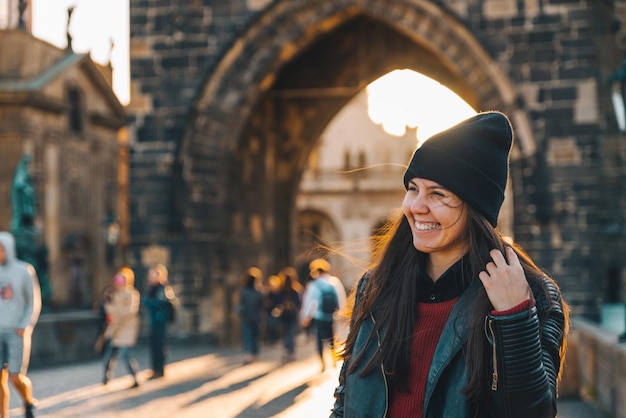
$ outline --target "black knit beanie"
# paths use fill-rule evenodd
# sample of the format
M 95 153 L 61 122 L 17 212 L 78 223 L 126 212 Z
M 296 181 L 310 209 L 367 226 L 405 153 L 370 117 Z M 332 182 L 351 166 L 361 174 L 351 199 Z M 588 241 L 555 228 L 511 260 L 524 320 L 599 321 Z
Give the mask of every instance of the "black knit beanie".
M 513 132 L 508 118 L 500 112 L 483 112 L 469 118 L 448 129 L 433 135 L 416 150 L 404 175 L 404 186 L 408 189 L 408 182 L 415 177 L 435 181 L 452 192 L 484 216 L 495 228 L 503 199 L 508 176 L 508 159 L 513 139 Z

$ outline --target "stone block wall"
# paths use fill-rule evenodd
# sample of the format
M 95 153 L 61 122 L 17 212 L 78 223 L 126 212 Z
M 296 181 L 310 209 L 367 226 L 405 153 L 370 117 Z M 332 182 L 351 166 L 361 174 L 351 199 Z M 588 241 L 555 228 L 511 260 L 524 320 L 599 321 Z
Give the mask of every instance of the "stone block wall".
M 616 418 L 626 418 L 626 387 L 624 383 L 626 379 L 626 344 L 618 342 L 618 334 L 599 327 L 595 323 L 583 318 L 575 318 L 572 322 L 573 327 L 569 340 L 569 347 L 566 362 L 566 370 L 571 369 L 565 374 L 568 378 L 563 382 L 568 388 L 577 387 L 581 396 L 594 402 L 605 412 Z
M 131 171 L 130 189 L 131 237 L 128 260 L 134 266 L 145 267 L 146 261 L 141 252 L 150 245 L 157 244 L 168 248 L 170 277 L 181 290 L 181 299 L 186 305 L 194 307 L 207 302 L 199 299 L 209 293 L 213 282 L 221 281 L 210 266 L 190 262 L 194 259 L 203 259 L 206 252 L 220 250 L 203 245 L 192 247 L 188 246 L 189 238 L 182 231 L 189 227 L 180 216 L 179 205 L 185 204 L 181 199 L 194 190 L 184 190 L 181 179 L 176 177 L 176 159 L 183 136 L 190 106 L 199 89 L 218 61 L 225 46 L 231 44 L 257 10 L 267 5 L 266 1 L 226 0 L 194 0 L 185 4 L 172 0 L 149 1 L 143 0 L 130 0 L 131 68 L 131 101 L 128 107 L 133 126 L 130 161 Z M 207 319 L 196 313 L 193 326 L 202 330 Z
M 94 360 L 100 356 L 93 350 L 99 329 L 99 319 L 95 313 L 88 311 L 71 312 L 54 314 L 42 314 L 33 332 L 30 367 L 45 367 L 76 362 Z

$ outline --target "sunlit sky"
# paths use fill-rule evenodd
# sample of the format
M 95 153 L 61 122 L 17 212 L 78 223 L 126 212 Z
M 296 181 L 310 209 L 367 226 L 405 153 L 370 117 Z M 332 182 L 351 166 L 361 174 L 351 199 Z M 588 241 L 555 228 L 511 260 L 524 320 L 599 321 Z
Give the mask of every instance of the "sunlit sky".
M 383 129 L 391 135 L 404 136 L 407 126 L 413 129 L 417 127 L 417 136 L 420 141 L 428 138 L 432 135 L 476 113 L 469 105 L 450 90 L 434 80 L 411 70 L 395 70 L 373 82 L 367 87 L 368 99 L 368 113 L 373 122 L 377 124 L 382 124 Z
M 73 50 L 80 53 L 90 52 L 92 59 L 101 64 L 111 63 L 113 67 L 113 87 L 121 103 L 128 104 L 130 98 L 129 41 L 129 0 L 32 0 L 32 23 L 34 35 L 62 48 L 66 47 L 67 8 L 74 5 L 69 31 L 72 37 Z M 426 139 L 431 135 L 475 113 L 475 111 L 451 91 L 432 79 L 410 70 L 396 70 L 372 83 L 367 89 L 368 95 L 369 117 L 377 124 L 381 124 L 384 130 L 393 135 L 403 136 L 407 126 L 413 128 L 418 127 L 417 135 L 420 140 Z M 111 50 L 111 40 L 114 46 Z
M 75 6 L 68 31 L 72 36 L 72 45 L 75 52 L 83 53 L 90 52 L 93 60 L 101 64 L 106 64 L 110 61 L 113 67 L 113 87 L 119 99 L 123 104 L 127 104 L 129 100 L 129 0 L 32 0 L 32 29 L 34 35 L 64 49 L 67 45 L 66 31 L 67 25 L 67 10 L 69 6 Z M 114 46 L 111 50 L 111 40 L 113 40 Z

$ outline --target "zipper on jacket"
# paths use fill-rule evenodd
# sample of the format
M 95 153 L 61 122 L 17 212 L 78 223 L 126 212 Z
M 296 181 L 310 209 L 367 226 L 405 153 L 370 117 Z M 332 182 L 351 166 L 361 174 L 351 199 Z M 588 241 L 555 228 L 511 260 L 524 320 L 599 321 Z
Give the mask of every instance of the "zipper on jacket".
M 488 322 L 489 331 L 491 335 L 489 339 L 489 336 L 487 336 L 490 341 L 492 345 L 493 360 L 493 365 L 492 382 L 491 387 L 492 391 L 497 391 L 498 385 L 498 381 L 499 375 L 498 377 L 497 355 L 497 351 L 495 338 L 495 334 L 493 330 L 493 321 L 487 317 L 485 319 L 486 323 Z
M 389 404 L 389 391 L 388 384 L 385 373 L 384 366 L 381 361 L 381 371 L 383 379 L 385 385 L 386 395 L 386 400 L 384 413 L 382 417 L 383 418 L 387 417 L 388 410 Z M 381 347 L 380 334 L 378 330 L 376 332 L 378 345 L 379 349 Z M 376 325 L 376 321 L 374 318 L 372 313 L 370 313 L 370 316 L 374 325 Z

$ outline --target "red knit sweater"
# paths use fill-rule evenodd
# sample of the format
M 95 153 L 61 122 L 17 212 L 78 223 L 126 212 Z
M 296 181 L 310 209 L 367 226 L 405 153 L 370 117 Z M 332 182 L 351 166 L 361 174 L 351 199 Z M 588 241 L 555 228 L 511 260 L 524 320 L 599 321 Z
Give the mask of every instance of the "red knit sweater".
M 391 397 L 388 418 L 422 418 L 426 382 L 429 370 L 437 343 L 449 316 L 458 298 L 438 303 L 418 303 L 418 320 L 413 337 L 408 382 L 409 392 L 403 392 L 396 390 L 391 393 Z M 505 311 L 492 311 L 492 315 L 506 315 L 518 313 L 528 309 L 534 302 L 530 300 L 526 300 L 520 304 Z
M 435 349 L 448 317 L 458 298 L 438 303 L 418 303 L 418 320 L 413 337 L 411 350 L 410 369 L 408 375 L 408 384 L 409 392 L 393 390 L 391 397 L 388 418 L 404 418 L 408 417 L 419 418 L 423 417 L 423 408 L 425 393 L 426 380 Z

